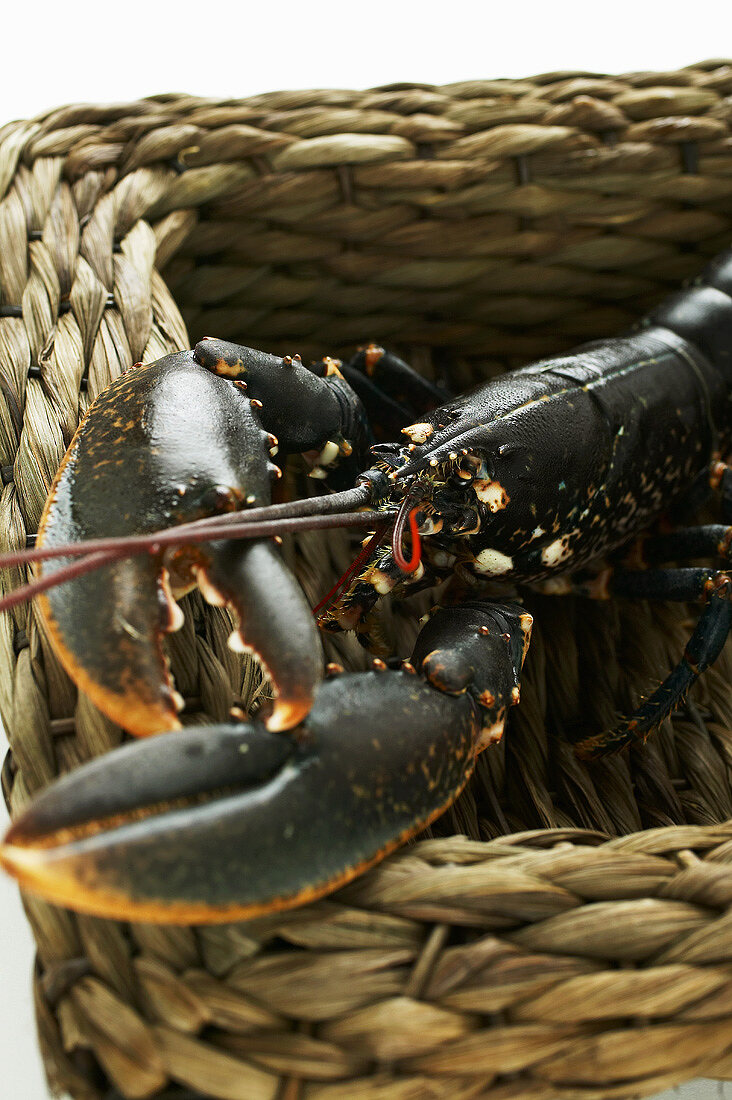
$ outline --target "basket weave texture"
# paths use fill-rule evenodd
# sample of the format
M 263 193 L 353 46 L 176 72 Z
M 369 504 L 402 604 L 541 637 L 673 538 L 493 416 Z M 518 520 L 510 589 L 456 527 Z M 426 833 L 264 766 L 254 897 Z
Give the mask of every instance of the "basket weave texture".
M 0 129 L 0 443 L 2 532 L 8 547 L 22 546 L 35 530 L 50 481 L 82 413 L 111 379 L 137 360 L 151 361 L 208 333 L 277 351 L 317 356 L 375 339 L 397 349 L 421 370 L 461 387 L 506 367 L 623 329 L 732 240 L 732 64 L 715 60 L 674 73 L 556 73 L 519 81 L 475 80 L 445 87 L 398 85 L 367 91 L 293 91 L 222 102 L 173 95 L 117 106 L 73 106 Z M 35 987 L 40 1039 L 51 1085 L 79 1100 L 220 1098 L 224 1100 L 357 1100 L 616 1098 L 645 1095 L 697 1075 L 732 1077 L 732 655 L 728 650 L 677 717 L 646 745 L 589 769 L 579 764 L 560 734 L 597 731 L 662 677 L 680 655 L 691 624 L 686 608 L 532 598 L 537 625 L 518 709 L 503 745 L 482 755 L 471 787 L 428 837 L 327 900 L 289 914 L 209 929 L 115 924 L 24 899 L 39 948 Z M 12 813 L 57 774 L 117 745 L 122 735 L 71 687 L 31 610 L 20 608 L 0 621 L 0 708 L 12 746 L 2 777 Z M 174 675 L 196 721 L 225 718 L 232 698 L 258 690 L 257 674 L 225 647 L 230 621 L 192 595 L 184 629 L 170 643 Z M 286 549 L 310 596 L 317 600 L 350 553 L 347 542 L 313 534 Z M 400 651 L 416 630 L 415 605 L 385 613 L 386 634 Z M 346 638 L 331 651 L 354 668 L 365 659 Z

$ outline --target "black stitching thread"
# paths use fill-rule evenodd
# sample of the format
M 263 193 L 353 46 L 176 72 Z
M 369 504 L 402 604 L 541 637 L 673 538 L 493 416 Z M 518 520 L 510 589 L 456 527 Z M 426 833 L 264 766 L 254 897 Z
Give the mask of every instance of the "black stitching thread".
M 0 317 L 4 317 L 23 318 L 23 313 L 22 305 L 0 305 Z M 60 303 L 58 311 L 60 315 L 66 314 L 72 310 L 72 306 L 70 301 L 67 300 Z M 109 309 L 116 308 L 116 302 L 112 294 L 108 294 L 105 303 L 105 309 Z

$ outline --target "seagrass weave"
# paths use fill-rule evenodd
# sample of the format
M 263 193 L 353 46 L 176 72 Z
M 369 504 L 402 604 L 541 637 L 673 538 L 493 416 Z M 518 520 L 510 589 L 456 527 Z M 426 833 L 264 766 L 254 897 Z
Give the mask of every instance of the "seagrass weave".
M 160 928 L 80 917 L 28 897 L 25 904 L 38 944 L 35 992 L 41 1046 L 52 1088 L 80 1100 L 340 1100 L 519 1100 L 604 1100 L 649 1094 L 696 1075 L 732 1077 L 732 653 L 729 648 L 681 712 L 644 746 L 589 768 L 578 763 L 562 735 L 596 731 L 627 709 L 677 661 L 694 620 L 686 608 L 534 597 L 528 602 L 537 622 L 518 708 L 502 745 L 482 754 L 472 786 L 428 836 L 326 901 L 255 922 L 205 928 Z M 115 106 L 71 106 L 0 129 L 0 505 L 4 543 L 15 548 L 35 531 L 48 486 L 81 414 L 119 371 L 212 334 L 281 353 L 338 354 L 372 338 L 401 352 L 418 368 L 461 388 L 498 370 L 622 329 L 732 241 L 732 62 L 713 61 L 671 73 L 558 73 L 522 80 L 473 80 L 445 87 L 397 85 L 366 91 L 277 92 L 233 102 L 170 96 Z M 23 607 L 0 618 L 0 709 L 12 746 L 2 777 L 11 813 L 55 776 L 116 745 L 123 735 L 77 694 L 48 648 L 31 610 Z M 170 640 L 173 670 L 192 722 L 226 718 L 232 698 L 260 692 L 258 674 L 227 649 L 228 617 L 194 596 L 186 599 L 186 626 Z M 347 539 L 314 533 L 285 548 L 314 603 L 353 554 Z M 392 648 L 406 653 L 421 608 L 415 600 L 382 613 Z M 329 642 L 330 654 L 354 668 L 366 659 L 348 637 Z M 302 482 L 296 462 L 287 473 L 294 491 Z

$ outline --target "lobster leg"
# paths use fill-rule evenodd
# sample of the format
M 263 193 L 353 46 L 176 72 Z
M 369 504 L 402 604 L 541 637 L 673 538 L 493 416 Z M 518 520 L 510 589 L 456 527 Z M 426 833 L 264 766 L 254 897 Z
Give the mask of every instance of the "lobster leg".
M 642 544 L 643 559 L 650 564 L 706 557 L 719 557 L 728 562 L 732 556 L 732 527 L 721 524 L 709 524 L 686 528 L 666 534 L 645 539 Z
M 732 623 L 732 616 L 729 573 L 702 568 L 670 568 L 642 570 L 614 570 L 602 583 L 603 593 L 626 598 L 690 601 L 704 599 L 706 606 L 681 660 L 661 685 L 630 717 L 613 729 L 575 743 L 575 751 L 582 759 L 591 760 L 615 753 L 637 740 L 645 740 L 680 703 L 699 675 L 716 660 L 727 639 Z M 722 524 L 708 524 L 684 528 L 668 533 L 643 539 L 640 546 L 643 561 L 653 565 L 669 561 L 690 560 L 707 557 L 729 562 L 732 557 L 732 527 Z M 732 467 L 719 461 L 700 476 L 690 496 L 690 503 L 702 504 L 702 490 L 710 491 L 713 486 L 720 490 L 722 517 L 728 521 L 732 518 Z
M 520 607 L 477 602 L 438 611 L 419 634 L 411 661 L 400 668 L 334 676 L 319 685 L 311 712 L 290 735 L 273 732 L 259 722 L 186 729 L 176 735 L 130 744 L 69 774 L 43 792 L 13 825 L 0 852 L 2 863 L 27 888 L 63 905 L 109 917 L 168 922 L 213 922 L 249 917 L 311 900 L 343 884 L 424 828 L 456 798 L 472 772 L 477 751 L 500 738 L 508 708 L 517 701 L 520 670 L 529 639 L 531 619 Z
M 691 484 L 669 507 L 669 518 L 676 524 L 688 524 L 708 501 L 715 489 L 719 492 L 720 503 L 719 509 L 722 519 L 726 522 L 732 521 L 732 468 L 727 463 L 715 460 L 698 474 Z
M 451 395 L 419 374 L 396 355 L 376 345 L 360 350 L 340 368 L 344 376 L 361 400 L 372 425 L 378 426 L 378 438 L 382 441 L 398 438 L 404 426 L 444 403 Z
M 725 462 L 716 461 L 699 475 L 689 490 L 671 510 L 671 518 L 677 523 L 682 524 L 685 516 L 692 516 L 705 504 L 713 490 L 717 489 L 719 496 L 719 510 L 723 523 L 694 526 L 685 525 L 672 532 L 643 539 L 641 545 L 642 558 L 646 562 L 654 564 L 698 557 L 720 557 L 724 560 L 730 560 L 732 541 L 732 496 L 732 468 Z
M 681 660 L 664 681 L 637 709 L 634 714 L 613 729 L 575 743 L 574 750 L 581 759 L 590 760 L 617 753 L 636 740 L 644 740 L 679 704 L 695 681 L 718 657 L 732 628 L 732 580 L 728 573 L 697 568 L 617 573 L 610 582 L 611 592 L 619 597 L 689 601 L 702 597 L 706 604 Z

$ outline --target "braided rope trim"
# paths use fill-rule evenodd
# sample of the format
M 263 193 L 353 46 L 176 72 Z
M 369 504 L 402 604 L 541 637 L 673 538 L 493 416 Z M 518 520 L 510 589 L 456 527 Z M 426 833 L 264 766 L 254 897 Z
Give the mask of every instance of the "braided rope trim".
M 431 1096 L 573 1098 L 648 1095 L 702 1072 L 727 1077 L 732 1066 L 731 876 L 732 825 L 652 830 L 611 841 L 581 829 L 530 832 L 480 845 L 459 837 L 421 842 L 329 900 L 285 916 L 217 928 L 168 932 L 133 925 L 129 939 L 110 924 L 103 962 L 69 959 L 48 965 L 38 990 L 45 1007 L 44 1025 L 60 1059 L 62 1050 L 91 1049 L 119 1091 L 77 1093 L 84 1096 L 188 1096 L 168 1088 L 173 1081 L 200 1096 L 272 1099 L 276 1096 L 393 1098 Z M 83 945 L 98 922 L 83 917 L 78 923 Z
M 208 330 L 255 342 L 296 340 L 303 354 L 322 354 L 379 333 L 381 339 L 427 346 L 452 346 L 499 361 L 518 362 L 624 326 L 678 282 L 729 241 L 731 176 L 729 168 L 731 66 L 716 60 L 674 73 L 637 73 L 616 77 L 560 73 L 519 81 L 470 81 L 443 87 L 401 85 L 368 91 L 280 92 L 224 103 L 169 95 L 115 107 L 73 106 L 0 130 L 7 151 L 0 175 L 0 198 L 21 178 L 20 208 L 5 210 L 9 232 L 42 236 L 46 209 L 31 176 L 37 164 L 64 175 L 80 218 L 68 255 L 79 253 L 108 288 L 116 249 L 140 217 L 155 226 L 158 261 L 194 335 Z M 16 248 L 0 266 L 3 302 L 17 308 L 25 285 Z

